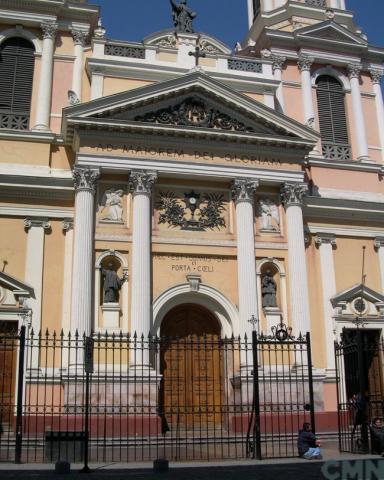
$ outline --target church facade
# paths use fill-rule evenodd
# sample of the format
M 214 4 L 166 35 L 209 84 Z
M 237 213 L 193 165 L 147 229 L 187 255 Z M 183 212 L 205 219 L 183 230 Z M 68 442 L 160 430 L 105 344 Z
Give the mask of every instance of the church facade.
M 98 8 L 85 0 L 0 1 L 0 233 L 0 329 L 16 331 L 24 324 L 35 332 L 60 331 L 90 335 L 128 333 L 175 336 L 214 334 L 223 337 L 252 336 L 253 327 L 266 332 L 279 323 L 292 327 L 294 335 L 310 332 L 318 411 L 335 431 L 337 406 L 334 344 L 344 329 L 356 330 L 356 317 L 377 340 L 382 339 L 384 320 L 384 109 L 380 83 L 383 73 L 384 49 L 370 44 L 343 0 L 248 0 L 249 31 L 235 52 L 211 35 L 191 31 L 192 11 L 177 11 L 181 4 L 173 2 L 175 25 L 183 27 L 151 34 L 139 43 L 110 39 L 100 21 Z M 378 358 L 367 378 L 376 395 L 383 395 L 383 358 Z M 4 387 L 13 396 L 14 380 Z M 42 368 L 37 356 L 33 368 Z

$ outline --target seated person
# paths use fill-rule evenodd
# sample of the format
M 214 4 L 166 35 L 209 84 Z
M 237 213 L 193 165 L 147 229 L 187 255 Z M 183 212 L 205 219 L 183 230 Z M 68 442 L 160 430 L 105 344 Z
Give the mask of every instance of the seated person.
M 372 443 L 372 448 L 373 452 L 384 456 L 384 427 L 381 418 L 376 417 L 372 420 L 372 424 L 370 426 L 371 437 Z
M 306 459 L 322 459 L 320 448 L 320 442 L 316 438 L 312 430 L 311 424 L 306 421 L 303 425 L 303 429 L 299 431 L 298 446 L 299 456 Z

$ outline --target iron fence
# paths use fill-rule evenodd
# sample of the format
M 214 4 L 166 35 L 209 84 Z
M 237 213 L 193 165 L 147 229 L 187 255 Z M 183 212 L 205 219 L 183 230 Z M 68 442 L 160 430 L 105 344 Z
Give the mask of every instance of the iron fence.
M 254 332 L 252 339 L 241 337 L 222 338 L 216 335 L 173 337 L 139 336 L 122 334 L 100 334 L 89 336 L 26 332 L 24 326 L 20 332 L 11 331 L 0 333 L 0 406 L 2 430 L 0 441 L 0 460 L 22 462 L 54 462 L 60 459 L 84 463 L 147 461 L 163 458 L 171 460 L 197 460 L 290 457 L 296 456 L 297 432 L 305 420 L 314 423 L 314 408 L 310 340 L 309 335 L 295 339 L 283 324 L 268 336 Z
M 344 329 L 340 342 L 335 343 L 336 372 L 338 403 L 339 440 L 340 451 L 354 453 L 375 453 L 371 440 L 370 429 L 373 419 L 384 417 L 384 390 L 383 386 L 384 346 L 383 339 L 380 338 L 380 330 L 373 330 L 362 328 Z

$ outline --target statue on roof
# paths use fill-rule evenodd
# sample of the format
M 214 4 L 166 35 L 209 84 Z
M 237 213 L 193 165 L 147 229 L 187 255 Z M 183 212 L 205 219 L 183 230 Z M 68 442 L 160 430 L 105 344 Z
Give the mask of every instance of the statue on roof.
M 192 22 L 195 17 L 196 17 L 196 13 L 189 8 L 187 4 L 187 0 L 181 0 L 179 4 L 176 3 L 175 0 L 170 0 L 171 5 L 172 9 L 173 20 L 176 32 L 183 33 L 194 33 Z

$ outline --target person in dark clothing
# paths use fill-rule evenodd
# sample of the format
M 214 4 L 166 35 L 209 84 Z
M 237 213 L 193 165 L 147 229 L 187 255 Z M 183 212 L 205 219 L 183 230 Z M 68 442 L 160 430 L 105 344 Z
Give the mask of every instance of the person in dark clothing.
M 379 417 L 373 419 L 370 428 L 372 443 L 373 451 L 383 456 L 384 458 L 384 427 L 381 418 L 377 418 Z
M 312 431 L 311 423 L 305 422 L 303 426 L 302 430 L 299 431 L 298 444 L 298 448 L 299 456 L 306 459 L 322 459 L 320 448 L 320 444 L 316 437 Z

